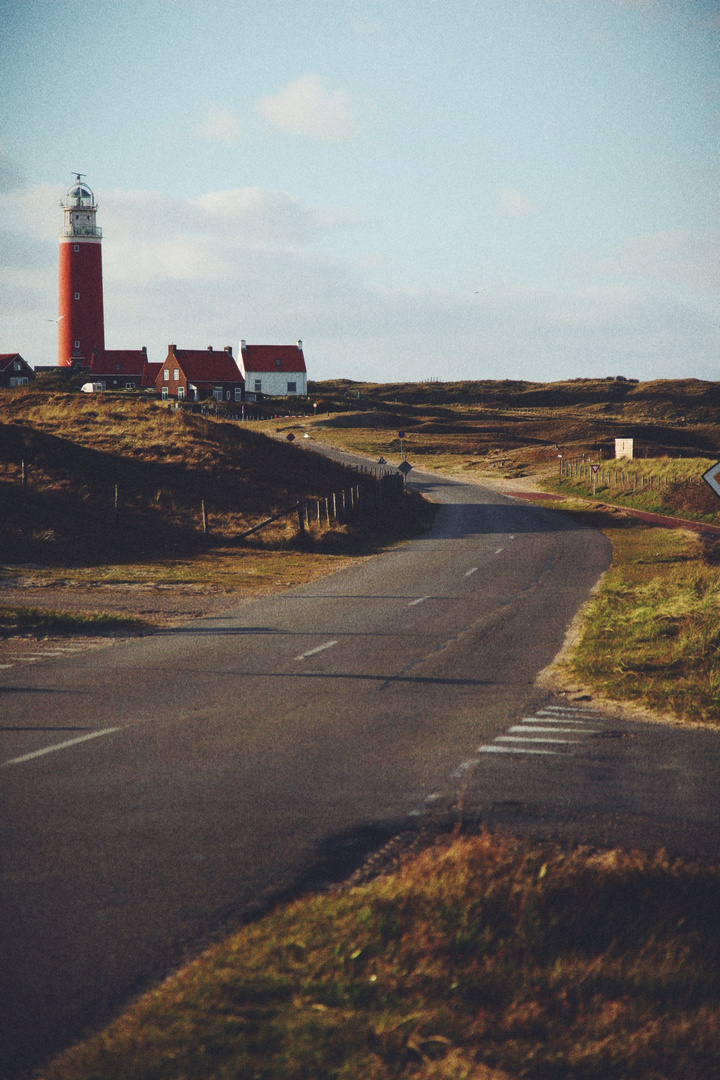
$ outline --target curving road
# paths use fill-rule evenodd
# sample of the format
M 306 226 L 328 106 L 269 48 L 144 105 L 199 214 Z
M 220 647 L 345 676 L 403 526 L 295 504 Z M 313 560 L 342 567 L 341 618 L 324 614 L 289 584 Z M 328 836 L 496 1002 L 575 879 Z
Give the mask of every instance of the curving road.
M 18 1078 L 107 1018 L 212 938 L 287 890 L 334 874 L 463 786 L 476 812 L 497 820 L 531 821 L 533 790 L 547 820 L 569 822 L 568 790 L 580 797 L 586 822 L 603 800 L 588 795 L 576 747 L 586 738 L 603 751 L 613 809 L 631 740 L 597 743 L 598 723 L 589 715 L 554 713 L 551 698 L 534 686 L 535 675 L 556 654 L 572 617 L 610 560 L 609 544 L 601 533 L 577 527 L 563 515 L 472 486 L 420 476 L 414 483 L 442 504 L 434 529 L 427 536 L 320 581 L 171 631 L 27 668 L 0 671 L 2 886 L 0 1076 Z M 556 762 L 564 779 L 553 795 L 545 763 Z M 557 734 L 522 733 L 530 717 L 534 726 Z M 608 767 L 607 745 L 618 760 Z

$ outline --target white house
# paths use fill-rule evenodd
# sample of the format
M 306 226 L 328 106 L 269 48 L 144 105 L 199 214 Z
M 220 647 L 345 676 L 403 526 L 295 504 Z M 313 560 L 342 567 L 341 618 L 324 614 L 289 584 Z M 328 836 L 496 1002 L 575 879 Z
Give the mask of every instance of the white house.
M 240 344 L 240 356 L 238 362 L 242 374 L 245 380 L 245 390 L 246 400 L 254 400 L 259 396 L 307 396 L 307 375 L 301 339 L 294 345 L 249 345 L 243 339 Z

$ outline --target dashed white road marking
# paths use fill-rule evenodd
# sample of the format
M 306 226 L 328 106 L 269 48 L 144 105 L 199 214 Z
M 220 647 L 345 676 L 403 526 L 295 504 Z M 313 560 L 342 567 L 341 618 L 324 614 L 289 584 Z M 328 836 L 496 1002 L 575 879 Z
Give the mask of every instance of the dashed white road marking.
M 332 640 L 307 651 L 294 658 L 296 662 L 312 656 L 332 647 L 338 644 L 338 640 Z
M 597 724 L 597 719 L 593 720 L 577 720 L 571 716 L 541 716 L 539 713 L 538 716 L 525 716 L 520 720 L 520 724 L 572 724 L 580 731 L 589 724 Z
M 542 724 L 532 724 L 526 723 L 523 725 L 515 725 L 508 730 L 513 733 L 527 732 L 536 733 L 551 733 L 574 734 L 593 734 L 597 731 L 584 728 L 570 728 L 546 726 Z
M 577 744 L 579 740 L 571 739 L 565 739 L 547 736 L 528 736 L 502 735 L 495 738 L 497 742 L 530 743 L 547 743 L 570 744 Z
M 478 747 L 477 753 L 500 753 L 556 755 L 561 752 L 545 749 L 526 747 L 516 747 L 493 744 L 485 744 Z
M 1 665 L 0 663 L 0 669 L 9 669 L 13 667 L 13 664 L 6 663 L 2 663 Z
M 0 767 L 5 767 L 26 762 L 35 758 L 93 739 L 121 730 L 121 727 L 113 727 L 100 730 L 57 744 L 14 758 L 1 763 Z
M 465 572 L 465 577 L 468 577 L 477 572 L 479 568 L 478 567 L 474 567 Z
M 429 595 L 421 597 L 415 599 L 408 604 L 408 606 L 415 606 L 421 603 L 426 600 L 431 598 Z

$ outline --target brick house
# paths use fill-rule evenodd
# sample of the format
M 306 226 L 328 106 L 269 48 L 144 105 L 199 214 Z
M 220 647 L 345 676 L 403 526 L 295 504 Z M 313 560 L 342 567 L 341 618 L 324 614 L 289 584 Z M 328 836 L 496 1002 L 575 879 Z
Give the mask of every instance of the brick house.
M 0 354 L 0 387 L 13 387 L 25 385 L 34 380 L 36 376 L 33 368 L 17 352 L 7 354 Z
M 272 396 L 307 396 L 307 374 L 302 345 L 302 341 L 298 340 L 296 345 L 250 345 L 241 340 L 239 367 L 245 382 L 247 400 L 255 400 L 259 397 Z
M 228 346 L 223 350 L 214 350 L 212 346 L 205 350 L 182 350 L 170 343 L 167 357 L 159 370 L 155 383 L 158 392 L 162 398 L 175 398 L 179 400 L 197 401 L 209 398 L 219 401 L 238 402 L 244 400 L 244 380 L 232 353 L 232 347 Z
M 154 386 L 156 377 L 161 365 L 149 363 L 147 356 L 147 350 L 144 346 L 141 350 L 95 350 L 91 358 L 89 369 L 93 382 L 102 384 L 105 390 L 136 390 Z

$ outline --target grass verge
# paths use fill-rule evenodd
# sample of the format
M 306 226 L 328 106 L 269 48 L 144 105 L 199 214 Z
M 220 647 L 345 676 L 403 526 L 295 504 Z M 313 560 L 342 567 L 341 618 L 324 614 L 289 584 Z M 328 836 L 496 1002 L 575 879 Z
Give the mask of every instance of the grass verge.
M 717 544 L 688 531 L 654 527 L 601 507 L 578 510 L 570 503 L 560 506 L 581 522 L 602 528 L 613 545 L 613 563 L 581 613 L 581 630 L 571 649 L 556 662 L 552 675 L 570 683 L 575 681 L 608 699 L 635 703 L 682 720 L 720 726 L 720 554 Z
M 71 636 L 76 637 L 89 637 L 119 635 L 136 636 L 150 631 L 153 627 L 147 620 L 137 617 L 112 615 L 105 613 L 76 613 L 27 607 L 0 606 L 0 638 L 23 636 L 34 636 L 38 638 Z
M 66 1053 L 41 1072 L 42 1080 L 310 1080 L 489 1080 L 509 1076 L 540 1080 L 649 1080 L 713 1075 L 720 1055 L 720 867 L 619 851 L 564 850 L 481 833 L 438 843 L 405 860 L 397 872 L 363 885 L 297 901 L 234 935 L 145 996 L 102 1033 Z

